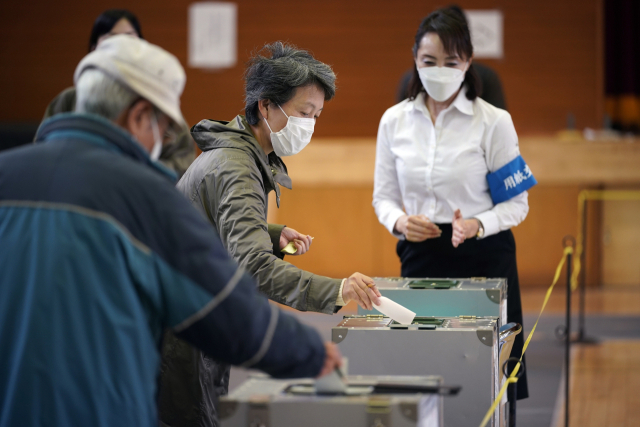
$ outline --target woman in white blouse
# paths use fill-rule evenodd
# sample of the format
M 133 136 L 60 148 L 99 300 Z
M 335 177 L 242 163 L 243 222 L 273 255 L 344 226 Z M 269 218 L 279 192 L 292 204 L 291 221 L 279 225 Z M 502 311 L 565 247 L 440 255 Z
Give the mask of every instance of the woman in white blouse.
M 527 189 L 536 182 L 519 154 L 517 135 L 510 114 L 479 99 L 480 84 L 472 65 L 473 50 L 467 23 L 460 9 L 454 7 L 435 11 L 422 22 L 416 35 L 413 50 L 416 67 L 409 90 L 409 98 L 387 110 L 381 120 L 378 133 L 373 204 L 380 222 L 399 239 L 397 247 L 403 277 L 506 277 L 508 281 L 508 321 L 522 323 L 522 317 L 514 238 L 510 229 L 524 220 L 528 212 Z M 518 399 L 528 397 L 526 377 L 518 382 Z M 520 357 L 523 343 L 521 333 L 514 345 L 512 356 Z

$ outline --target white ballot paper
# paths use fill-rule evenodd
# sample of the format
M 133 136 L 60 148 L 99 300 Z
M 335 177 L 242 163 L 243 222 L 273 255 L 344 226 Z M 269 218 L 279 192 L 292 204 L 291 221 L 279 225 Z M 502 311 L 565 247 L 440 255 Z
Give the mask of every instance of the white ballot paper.
M 379 297 L 380 305 L 373 305 L 374 309 L 396 321 L 402 324 L 411 324 L 417 313 L 411 311 L 403 306 L 393 301 L 386 297 L 382 296 L 383 297 Z
M 347 391 L 347 385 L 345 382 L 341 373 L 338 368 L 331 373 L 320 378 L 316 380 L 315 384 L 315 388 L 316 394 L 345 394 Z

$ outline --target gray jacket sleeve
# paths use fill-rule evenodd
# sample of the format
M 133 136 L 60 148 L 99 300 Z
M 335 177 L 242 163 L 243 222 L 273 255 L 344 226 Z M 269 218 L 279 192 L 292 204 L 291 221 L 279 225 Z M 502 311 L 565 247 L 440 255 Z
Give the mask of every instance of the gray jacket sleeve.
M 268 230 L 271 240 L 273 248 L 273 254 L 279 258 L 284 260 L 284 253 L 280 251 L 280 244 L 279 242 L 282 231 L 285 227 L 285 225 L 275 224 L 268 224 Z
M 213 221 L 220 234 L 223 244 L 235 260 L 255 277 L 258 283 L 259 289 L 271 299 L 301 311 L 314 311 L 330 314 L 334 312 L 341 280 L 320 276 L 301 270 L 289 263 L 284 261 L 274 254 L 274 228 L 270 231 L 265 216 L 267 202 L 260 173 L 254 162 L 249 156 L 240 153 L 236 156 L 227 158 L 204 177 L 199 186 L 197 196 L 204 209 Z
M 139 270 L 140 257 L 133 258 L 132 273 L 136 278 L 136 290 L 155 315 L 161 316 L 161 326 L 169 327 L 176 336 L 198 347 L 215 360 L 262 370 L 277 378 L 316 376 L 322 368 L 325 357 L 325 351 L 320 335 L 312 328 L 301 324 L 294 317 L 280 311 L 256 290 L 255 281 L 232 260 L 211 226 L 202 216 L 189 207 L 187 200 L 164 182 L 162 192 L 152 190 L 154 206 L 165 209 L 148 208 L 157 211 L 158 215 L 147 215 L 154 227 L 165 232 L 159 233 L 153 251 L 148 257 L 154 270 Z M 194 384 L 207 379 L 191 377 L 185 380 Z M 154 327 L 158 338 L 160 329 Z

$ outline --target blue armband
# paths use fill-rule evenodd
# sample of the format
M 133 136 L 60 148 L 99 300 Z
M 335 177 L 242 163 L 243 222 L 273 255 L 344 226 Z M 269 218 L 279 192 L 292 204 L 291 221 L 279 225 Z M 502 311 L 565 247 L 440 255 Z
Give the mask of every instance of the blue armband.
M 496 204 L 506 201 L 518 195 L 534 186 L 537 182 L 528 166 L 519 154 L 515 159 L 496 171 L 487 175 L 487 179 L 493 203 Z

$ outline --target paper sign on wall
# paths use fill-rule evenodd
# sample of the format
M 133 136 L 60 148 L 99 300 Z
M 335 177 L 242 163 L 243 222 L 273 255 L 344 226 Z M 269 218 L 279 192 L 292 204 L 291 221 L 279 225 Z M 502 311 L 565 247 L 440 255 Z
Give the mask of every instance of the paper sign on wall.
M 465 14 L 469 23 L 472 41 L 474 49 L 474 56 L 477 58 L 503 58 L 503 13 L 499 10 L 465 10 Z
M 188 66 L 199 68 L 229 68 L 235 66 L 237 59 L 237 3 L 225 2 L 199 2 L 189 5 L 189 27 Z

